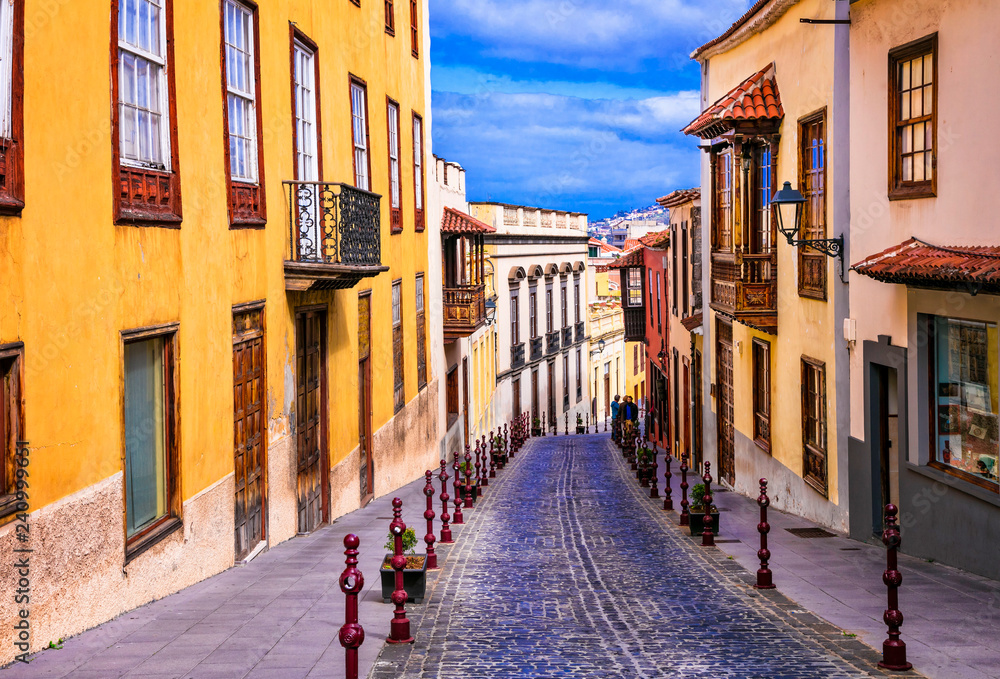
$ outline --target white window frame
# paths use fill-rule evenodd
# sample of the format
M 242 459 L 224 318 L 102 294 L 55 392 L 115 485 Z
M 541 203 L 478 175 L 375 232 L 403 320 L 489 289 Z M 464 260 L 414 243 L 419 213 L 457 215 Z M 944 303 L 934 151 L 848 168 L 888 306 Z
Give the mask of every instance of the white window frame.
M 14 56 L 13 45 L 13 28 L 14 0 L 0 0 L 0 138 L 7 139 L 13 139 L 13 60 Z
M 414 116 L 413 121 L 414 166 L 415 178 L 415 210 L 423 210 L 423 147 L 422 143 L 423 139 L 422 122 L 421 118 Z
M 355 172 L 355 187 L 364 190 L 370 190 L 370 181 L 368 163 L 367 124 L 367 93 L 365 87 L 357 82 L 351 81 L 352 129 Z
M 227 103 L 229 114 L 229 127 L 227 131 L 227 139 L 230 151 L 230 177 L 234 181 L 256 184 L 258 180 L 257 95 L 254 14 L 249 8 L 235 0 L 226 0 L 224 7 L 224 41 L 226 69 Z M 233 42 L 234 36 L 230 35 L 231 14 L 238 15 L 245 22 L 242 26 L 247 45 L 241 46 Z M 241 61 L 245 61 L 247 87 L 241 87 L 242 83 L 238 82 L 234 85 L 231 75 L 236 73 L 235 68 L 245 64 L 235 63 L 234 51 Z M 243 102 L 242 123 L 245 127 L 242 134 L 234 131 L 234 122 L 240 122 L 234 115 L 234 102 Z M 243 161 L 242 171 L 238 170 L 240 160 L 237 153 L 240 148 L 245 149 L 246 157 Z M 235 148 L 233 142 L 234 136 L 238 141 Z
M 300 41 L 295 39 L 293 48 L 295 69 L 293 74 L 296 135 L 296 160 L 299 181 L 319 181 L 317 124 L 318 116 L 315 81 L 315 51 Z
M 171 166 L 169 91 L 166 28 L 166 13 L 165 0 L 119 0 L 118 57 L 119 156 L 121 164 L 142 168 L 160 170 L 170 172 Z M 127 24 L 129 7 L 135 7 L 136 34 L 140 29 L 139 23 L 140 8 L 154 8 L 159 15 L 158 32 L 160 55 L 139 46 L 138 40 L 130 43 L 127 39 Z M 123 94 L 126 84 L 125 65 L 129 57 L 136 65 L 135 82 L 139 82 L 139 66 L 144 64 L 147 69 L 151 66 L 158 70 L 158 74 L 148 74 L 146 78 L 155 79 L 156 95 L 146 108 L 125 101 Z M 151 150 L 154 139 L 158 138 L 160 157 L 156 158 L 151 154 L 144 160 L 139 152 L 140 144 L 140 127 L 139 118 L 141 111 L 160 118 L 159 134 L 153 134 L 151 118 L 144 136 Z M 134 119 L 133 128 L 136 135 L 136 153 L 126 153 L 125 126 L 124 122 L 127 117 Z M 151 22 L 151 15 L 147 14 L 147 29 L 151 40 L 154 27 Z M 152 108 L 154 102 L 159 108 Z
M 388 152 L 390 169 L 390 199 L 392 209 L 399 209 L 401 204 L 400 167 L 399 157 L 400 151 L 400 144 L 399 107 L 397 103 L 389 101 L 387 105 L 388 135 L 389 148 Z

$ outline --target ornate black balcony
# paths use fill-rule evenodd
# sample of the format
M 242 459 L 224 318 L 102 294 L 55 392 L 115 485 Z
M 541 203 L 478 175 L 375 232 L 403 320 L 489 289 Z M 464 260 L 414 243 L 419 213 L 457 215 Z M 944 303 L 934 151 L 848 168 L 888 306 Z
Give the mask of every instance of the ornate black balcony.
M 546 353 L 553 353 L 559 350 L 560 342 L 560 331 L 556 330 L 546 334 Z
M 540 359 L 543 355 L 543 337 L 539 336 L 530 339 L 530 356 L 531 360 L 535 360 Z
M 511 368 L 519 368 L 525 364 L 525 344 L 522 342 L 511 347 Z
M 562 329 L 562 344 L 563 348 L 569 348 L 573 343 L 573 327 L 566 327 Z
M 284 269 L 287 290 L 341 289 L 354 287 L 362 278 L 375 276 L 389 269 L 381 263 L 380 195 L 340 183 L 322 182 L 286 182 L 288 191 L 290 246 Z
M 575 324 L 575 341 L 578 342 L 582 341 L 585 337 L 586 331 L 585 321 L 580 321 Z

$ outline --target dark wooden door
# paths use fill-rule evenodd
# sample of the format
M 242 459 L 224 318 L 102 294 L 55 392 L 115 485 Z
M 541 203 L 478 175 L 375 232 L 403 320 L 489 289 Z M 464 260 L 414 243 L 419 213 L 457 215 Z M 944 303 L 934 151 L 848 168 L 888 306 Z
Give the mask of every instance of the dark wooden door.
M 547 428 L 553 428 L 557 429 L 556 416 L 555 385 L 555 362 L 548 362 L 548 416 Z
M 683 432 L 682 450 L 687 451 L 691 451 L 691 419 L 690 396 L 691 385 L 690 384 L 690 369 L 686 359 L 683 366 L 683 395 L 682 410 Z
M 718 408 L 718 477 L 733 485 L 735 480 L 734 467 L 734 414 L 732 326 L 726 323 L 718 322 L 717 356 Z
M 532 412 L 532 418 L 540 420 L 539 397 L 538 373 L 537 368 L 531 371 L 532 406 L 531 404 Z
M 610 417 L 611 391 L 611 386 L 610 373 L 606 371 L 604 377 L 605 412 L 604 413 L 605 418 Z
M 326 412 L 325 403 L 325 346 L 324 341 L 325 311 L 309 311 L 297 314 L 296 330 L 297 354 L 296 363 L 297 461 L 298 533 L 308 533 L 314 530 L 324 521 Z
M 513 404 L 512 414 L 515 419 L 521 412 L 521 400 L 520 396 L 521 386 L 520 377 L 512 379 L 512 398 Z
M 245 558 L 264 537 L 265 474 L 264 395 L 265 364 L 263 330 L 263 308 L 234 314 L 233 327 L 234 437 L 235 503 L 235 560 L 239 561 Z
M 365 505 L 373 498 L 374 466 L 372 452 L 372 406 L 370 321 L 371 313 L 371 293 L 359 296 L 359 366 L 358 370 L 359 388 L 359 451 L 360 455 L 359 468 L 360 500 L 361 506 Z

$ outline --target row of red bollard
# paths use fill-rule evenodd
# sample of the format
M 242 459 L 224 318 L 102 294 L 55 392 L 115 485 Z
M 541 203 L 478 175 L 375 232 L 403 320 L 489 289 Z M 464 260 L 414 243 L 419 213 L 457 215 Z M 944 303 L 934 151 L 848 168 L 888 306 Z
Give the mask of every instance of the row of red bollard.
M 898 569 L 897 554 L 901 539 L 897 520 L 898 508 L 891 503 L 885 506 L 885 527 L 881 539 L 887 548 L 887 566 L 882 577 L 888 591 L 883 620 L 888 629 L 888 637 L 883 643 L 883 659 L 877 664 L 882 668 L 895 671 L 907 671 L 913 667 L 906 659 L 906 645 L 900 638 L 903 615 L 898 606 L 898 589 L 902 581 L 902 575 Z M 763 477 L 759 481 L 759 495 L 756 501 L 760 512 L 757 528 L 760 537 L 757 556 L 761 564 L 756 573 L 755 589 L 766 590 L 776 588 L 770 566 L 771 555 L 767 539 L 770 529 L 767 514 L 770 502 L 767 492 L 768 482 Z M 702 546 L 715 546 L 713 527 L 710 462 L 705 462 L 702 480 L 705 490 L 702 502 L 704 510 L 703 520 Z M 655 479 L 657 448 L 654 442 L 651 452 L 648 447 L 638 466 L 637 478 L 643 486 L 650 485 L 650 498 L 658 497 Z M 680 458 L 681 490 L 679 525 L 690 526 L 689 502 L 687 498 L 689 453 L 684 452 Z M 673 476 L 671 469 L 673 458 L 668 448 L 664 458 L 664 493 L 663 510 L 670 511 L 674 509 L 671 484 Z M 633 458 L 636 437 L 633 441 L 625 440 L 620 441 L 624 456 L 637 468 Z
M 424 514 L 428 529 L 423 539 L 427 547 L 426 560 L 427 571 L 439 568 L 434 543 L 450 544 L 454 542 L 451 526 L 464 523 L 462 510 L 474 507 L 475 491 L 481 492 L 515 454 L 530 436 L 528 414 L 524 413 L 507 424 L 476 441 L 474 449 L 467 446 L 463 465 L 456 450 L 452 464 L 454 501 L 448 492 L 447 460 L 441 459 L 438 477 L 441 484 L 440 500 L 442 504 L 440 540 L 434 535 L 434 487 L 432 470 L 426 470 L 424 493 L 427 499 Z M 344 537 L 346 568 L 340 578 L 340 586 L 346 597 L 345 622 L 340 631 L 340 641 L 346 652 L 346 679 L 358 679 L 358 654 L 365 637 L 358 615 L 358 597 L 364 586 L 363 573 L 357 568 L 360 540 L 356 535 L 350 534 Z M 387 643 L 413 643 L 405 607 L 408 596 L 404 586 L 404 574 L 407 558 L 403 553 L 403 536 L 407 528 L 402 519 L 402 499 L 393 498 L 393 518 L 390 527 L 394 550 L 390 562 L 395 574 L 395 588 L 390 599 L 395 606 Z M 449 514 L 449 502 L 454 502 L 454 514 Z

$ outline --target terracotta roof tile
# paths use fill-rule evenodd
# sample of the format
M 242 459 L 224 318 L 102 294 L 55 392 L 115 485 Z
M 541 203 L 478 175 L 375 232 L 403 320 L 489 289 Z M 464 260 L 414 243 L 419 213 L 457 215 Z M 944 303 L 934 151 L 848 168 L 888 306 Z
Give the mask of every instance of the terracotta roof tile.
M 691 57 L 695 59 L 710 48 L 722 42 L 733 34 L 770 2 L 772 0 L 757 0 L 732 26 L 719 36 L 700 47 L 692 53 Z
M 871 256 L 853 266 L 852 270 L 881 282 L 939 288 L 964 290 L 972 294 L 983 292 L 1000 295 L 1000 246 L 965 246 L 949 247 L 932 245 L 916 238 L 911 238 L 903 243 Z
M 446 234 L 471 234 L 494 233 L 497 229 L 462 212 L 449 207 L 445 207 L 441 227 L 441 233 Z
M 667 208 L 672 208 L 700 198 L 701 192 L 700 188 L 693 188 L 689 189 L 682 189 L 676 190 L 667 195 L 657 199 L 656 202 L 661 206 Z
M 712 138 L 732 127 L 733 121 L 747 120 L 764 121 L 780 121 L 784 114 L 775 77 L 775 67 L 773 62 L 749 77 L 703 112 L 698 117 L 682 130 L 685 134 L 698 136 L 702 138 Z
M 619 268 L 639 266 L 643 266 L 643 254 L 644 248 L 640 247 L 629 252 L 608 265 L 609 268 Z
M 669 229 L 665 229 L 661 231 L 650 233 L 640 238 L 639 241 L 644 246 L 653 248 L 666 247 L 669 242 Z

